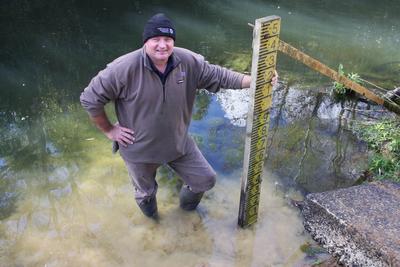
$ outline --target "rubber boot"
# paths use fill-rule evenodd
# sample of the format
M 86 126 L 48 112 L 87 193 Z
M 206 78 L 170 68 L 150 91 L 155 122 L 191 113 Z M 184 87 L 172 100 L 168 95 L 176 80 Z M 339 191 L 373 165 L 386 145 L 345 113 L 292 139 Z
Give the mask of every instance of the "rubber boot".
M 190 211 L 196 209 L 196 208 L 200 202 L 204 193 L 205 192 L 196 193 L 192 192 L 187 185 L 183 185 L 180 191 L 179 197 L 180 201 L 180 206 L 183 210 Z
M 137 204 L 145 216 L 156 219 L 158 218 L 158 216 L 157 201 L 155 196 L 144 200 Z

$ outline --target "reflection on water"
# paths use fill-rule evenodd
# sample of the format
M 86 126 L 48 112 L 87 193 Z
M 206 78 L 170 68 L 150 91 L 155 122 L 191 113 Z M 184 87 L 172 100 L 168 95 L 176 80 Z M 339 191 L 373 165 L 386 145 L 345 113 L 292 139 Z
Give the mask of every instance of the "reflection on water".
M 282 85 L 274 87 L 273 103 L 270 115 L 270 127 L 268 135 L 268 141 L 266 163 L 267 168 L 276 175 L 285 186 L 293 186 L 303 189 L 305 193 L 326 191 L 338 188 L 350 186 L 362 180 L 368 167 L 368 151 L 366 143 L 358 140 L 352 132 L 352 126 L 358 122 L 374 118 L 375 120 L 395 116 L 394 114 L 382 112 L 382 107 L 354 99 L 335 101 L 329 94 L 329 89 L 315 88 L 308 90 Z M 243 107 L 248 107 L 249 93 L 245 91 L 227 90 L 217 94 L 217 98 L 226 114 L 225 115 L 233 124 L 237 124 L 246 119 L 247 113 Z
M 41 125 L 40 129 L 31 126 L 30 119 L 15 118 L 8 131 L 3 132 L 4 140 L 12 147 L 16 144 L 23 144 L 22 151 L 10 151 L 7 157 L 11 162 L 0 167 L 3 179 L 0 188 L 3 196 L 10 196 L 2 201 L 2 214 L 0 228 L 0 260 L 7 266 L 19 265 L 26 266 L 153 266 L 161 264 L 166 266 L 292 266 L 306 262 L 304 253 L 300 251 L 300 246 L 311 239 L 303 230 L 299 212 L 288 204 L 290 197 L 301 199 L 301 195 L 290 189 L 283 189 L 272 174 L 267 175 L 263 184 L 259 223 L 252 229 L 245 230 L 237 228 L 237 220 L 240 189 L 241 161 L 243 142 L 243 128 L 229 126 L 229 120 L 216 120 L 216 116 L 222 112 L 215 101 L 203 101 L 209 106 L 207 114 L 203 114 L 203 127 L 196 121 L 191 129 L 195 135 L 206 138 L 205 142 L 199 144 L 207 155 L 217 154 L 220 158 L 215 164 L 219 177 L 216 187 L 206 194 L 198 212 L 188 213 L 178 209 L 178 188 L 174 176 L 164 170 L 160 170 L 158 199 L 161 220 L 158 224 L 142 215 L 135 203 L 132 188 L 124 165 L 120 157 L 110 153 L 110 143 L 89 124 L 84 111 L 77 105 L 70 105 L 63 108 L 56 104 L 34 125 Z M 230 134 L 229 142 L 220 141 Z M 25 158 L 20 162 L 19 156 L 25 154 Z
M 236 121 L 241 119 L 231 106 L 225 103 L 234 103 L 239 106 L 247 106 L 247 101 L 242 92 L 225 91 L 214 97 L 208 96 L 197 103 L 196 110 L 200 120 L 194 120 L 190 129 L 203 152 L 219 174 L 217 186 L 207 194 L 198 212 L 186 213 L 178 209 L 177 184 L 176 177 L 165 169 L 159 172 L 160 191 L 158 196 L 161 220 L 156 223 L 144 217 L 135 204 L 132 189 L 124 165 L 119 157 L 111 155 L 110 144 L 89 122 L 86 114 L 78 104 L 64 105 L 47 101 L 48 110 L 35 119 L 15 117 L 9 119 L 8 128 L 2 131 L 1 147 L 17 148 L 9 151 L 1 161 L 0 169 L 2 177 L 0 188 L 1 192 L 0 257 L 2 262 L 26 265 L 68 266 L 75 265 L 114 266 L 129 266 L 139 263 L 143 266 L 152 266 L 162 261 L 167 266 L 183 265 L 190 266 L 296 266 L 311 261 L 300 250 L 301 245 L 312 240 L 303 231 L 302 222 L 296 209 L 289 205 L 290 199 L 302 199 L 302 194 L 296 191 L 296 184 L 306 191 L 320 191 L 351 184 L 363 168 L 357 165 L 366 163 L 365 146 L 360 145 L 346 129 L 347 120 L 353 115 L 351 108 L 362 109 L 363 102 L 333 103 L 327 95 L 318 91 L 308 91 L 282 86 L 274 90 L 274 105 L 271 118 L 270 140 L 266 173 L 263 184 L 259 221 L 253 229 L 243 230 L 237 228 L 237 218 L 244 139 L 244 128 L 232 125 L 227 118 Z M 223 108 L 228 115 L 222 119 Z
M 270 132 L 275 141 L 270 147 L 269 174 L 264 178 L 259 221 L 253 230 L 241 230 L 236 227 L 244 137 L 243 120 L 240 116 L 230 116 L 209 95 L 199 94 L 190 130 L 205 155 L 219 173 L 217 187 L 207 194 L 198 213 L 184 213 L 178 209 L 176 181 L 161 178 L 159 195 L 161 219 L 159 225 L 143 217 L 137 209 L 124 165 L 117 156 L 111 156 L 109 142 L 90 123 L 85 112 L 77 104 L 79 94 L 93 75 L 114 58 L 140 46 L 142 26 L 148 17 L 155 12 L 165 12 L 175 19 L 178 35 L 176 44 L 203 54 L 210 61 L 243 71 L 248 70 L 251 50 L 251 32 L 247 24 L 257 18 L 275 14 L 282 17 L 282 38 L 333 67 L 343 62 L 346 70 L 356 72 L 390 89 L 400 84 L 399 16 L 400 2 L 385 0 L 378 5 L 372 0 L 359 1 L 353 0 L 339 4 L 327 1 L 177 1 L 165 3 L 158 1 L 101 1 L 94 5 L 88 1 L 27 1 L 17 0 L 0 2 L 2 41 L 0 47 L 0 265 L 12 266 L 177 266 L 293 266 L 306 262 L 299 246 L 310 239 L 303 232 L 298 213 L 287 204 L 288 197 L 302 198 L 292 189 L 297 182 L 311 192 L 321 183 L 320 177 L 330 178 L 325 189 L 343 185 L 339 179 L 345 165 L 349 173 L 362 151 L 338 120 L 349 106 L 331 108 L 329 101 L 286 90 L 278 93 L 276 113 L 270 124 L 277 126 Z M 285 80 L 315 82 L 319 77 L 283 55 L 279 55 L 278 69 Z M 223 104 L 240 105 L 231 98 L 218 99 Z M 285 105 L 296 101 L 305 105 Z

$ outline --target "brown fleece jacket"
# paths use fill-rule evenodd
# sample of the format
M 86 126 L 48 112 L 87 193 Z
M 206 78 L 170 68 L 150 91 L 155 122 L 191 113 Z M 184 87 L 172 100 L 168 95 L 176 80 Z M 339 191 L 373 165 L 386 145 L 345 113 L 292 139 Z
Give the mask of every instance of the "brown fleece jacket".
M 121 126 L 134 130 L 135 139 L 134 143 L 120 149 L 121 156 L 128 162 L 139 163 L 164 163 L 174 160 L 186 153 L 186 144 L 188 136 L 188 129 L 190 122 L 197 89 L 206 89 L 211 92 L 217 92 L 220 88 L 239 89 L 244 75 L 216 65 L 210 64 L 200 55 L 186 49 L 175 47 L 172 55 L 173 59 L 173 69 L 168 75 L 164 86 L 158 76 L 152 69 L 148 58 L 145 53 L 144 48 L 131 52 L 116 59 L 94 77 L 82 93 L 80 99 L 82 106 L 86 109 L 90 116 L 95 116 L 104 111 L 104 105 L 114 100 L 117 117 Z

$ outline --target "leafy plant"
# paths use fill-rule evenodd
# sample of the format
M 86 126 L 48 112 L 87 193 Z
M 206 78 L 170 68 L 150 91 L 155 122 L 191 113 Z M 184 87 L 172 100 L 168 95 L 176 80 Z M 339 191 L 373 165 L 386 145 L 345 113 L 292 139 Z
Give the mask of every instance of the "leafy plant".
M 342 95 L 346 94 L 347 90 L 348 90 L 344 85 L 340 83 L 335 81 L 333 84 L 334 86 L 334 92 L 337 94 Z M 339 64 L 338 71 L 339 75 L 342 76 L 344 75 L 343 66 L 342 64 Z
M 371 124 L 358 124 L 355 126 L 355 130 L 361 139 L 365 140 L 374 153 L 374 156 L 370 159 L 369 169 L 374 175 L 375 179 L 385 179 L 400 182 L 400 121 L 395 119 L 378 122 L 375 122 Z
M 334 88 L 333 86 L 334 93 L 341 96 L 347 95 L 351 90 L 348 88 L 343 84 L 335 81 L 333 84 Z M 358 73 L 354 73 L 352 72 L 347 74 L 347 78 L 348 78 L 354 82 L 361 84 L 362 81 L 360 76 Z M 339 64 L 338 70 L 338 74 L 341 76 L 345 76 L 344 69 L 342 64 Z

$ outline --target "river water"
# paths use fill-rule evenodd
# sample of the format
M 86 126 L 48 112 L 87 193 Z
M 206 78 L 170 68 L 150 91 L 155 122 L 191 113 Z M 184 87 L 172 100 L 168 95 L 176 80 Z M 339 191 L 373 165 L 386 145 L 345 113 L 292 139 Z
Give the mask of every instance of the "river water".
M 133 191 L 121 158 L 110 153 L 110 142 L 94 128 L 78 102 L 79 94 L 95 74 L 113 59 L 141 46 L 142 27 L 149 16 L 156 12 L 164 12 L 174 19 L 177 30 L 177 44 L 203 54 L 209 61 L 242 71 L 250 70 L 252 33 L 247 23 L 253 23 L 256 18 L 274 14 L 282 17 L 281 38 L 334 68 L 342 62 L 346 72 L 357 72 L 363 77 L 390 89 L 400 84 L 400 2 L 394 1 L 338 1 L 169 1 L 26 1 L 3 1 L 0 5 L 1 23 L 0 80 L 0 266 L 309 266 L 325 256 L 305 254 L 300 247 L 313 241 L 304 231 L 300 214 L 290 203 L 290 199 L 301 200 L 305 193 L 326 190 L 351 185 L 362 172 L 368 159 L 365 147 L 347 129 L 353 120 L 368 119 L 381 109 L 355 100 L 334 104 L 324 90 L 331 82 L 281 54 L 278 58 L 278 68 L 283 82 L 275 91 L 268 155 L 262 189 L 259 220 L 254 227 L 244 230 L 237 227 L 237 220 L 244 141 L 244 118 L 247 105 L 245 93 L 227 91 L 215 96 L 199 93 L 190 130 L 206 157 L 218 173 L 217 186 L 207 193 L 197 212 L 185 213 L 178 208 L 178 179 L 166 168 L 158 173 L 160 222 L 156 223 L 142 216 L 133 200 Z M 353 113 L 360 109 L 369 110 L 362 115 Z M 108 110 L 113 118 L 111 105 Z

